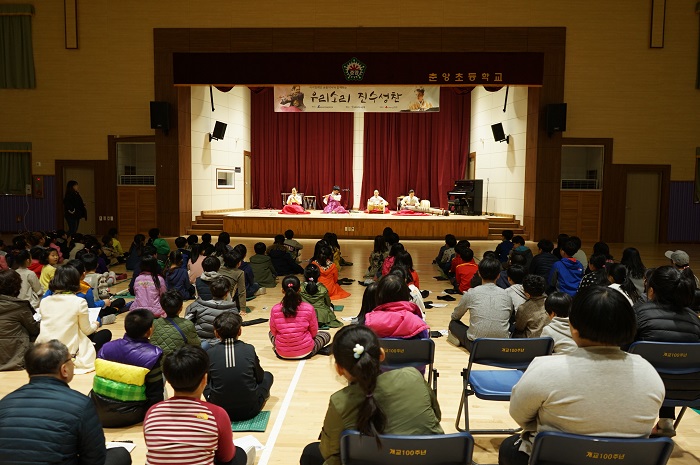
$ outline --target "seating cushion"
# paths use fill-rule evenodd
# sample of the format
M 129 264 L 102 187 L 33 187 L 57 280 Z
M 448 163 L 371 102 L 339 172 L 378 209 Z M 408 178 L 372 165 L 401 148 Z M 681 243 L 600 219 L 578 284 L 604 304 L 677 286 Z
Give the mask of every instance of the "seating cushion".
M 123 401 L 141 401 L 146 400 L 145 386 L 138 386 L 119 382 L 96 376 L 93 378 L 93 389 L 95 393 L 108 398 Z
M 488 400 L 505 401 L 510 400 L 511 392 L 514 385 L 519 381 L 522 376 L 523 372 L 516 370 L 472 370 L 469 375 L 469 383 L 473 389 L 477 398 Z
M 149 373 L 149 369 L 145 368 L 106 360 L 98 358 L 95 361 L 96 376 L 130 385 L 143 386 L 145 383 L 145 376 Z

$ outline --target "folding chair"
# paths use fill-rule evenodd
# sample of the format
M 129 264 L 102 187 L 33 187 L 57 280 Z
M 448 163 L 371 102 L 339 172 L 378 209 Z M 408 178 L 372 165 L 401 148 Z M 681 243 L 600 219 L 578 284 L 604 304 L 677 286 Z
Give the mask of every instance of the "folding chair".
M 520 429 L 489 429 L 475 430 L 470 428 L 469 419 L 469 408 L 468 401 L 470 396 L 475 395 L 478 399 L 500 401 L 509 401 L 513 387 L 520 379 L 523 373 L 535 357 L 548 355 L 552 353 L 554 343 L 552 338 L 502 338 L 479 338 L 474 341 L 471 349 L 468 367 L 462 370 L 463 384 L 463 389 L 455 424 L 456 429 L 460 431 L 468 431 L 472 434 L 516 434 Z M 508 370 L 471 370 L 474 364 L 503 368 Z M 459 423 L 464 408 L 465 424 L 464 429 L 460 428 Z
M 468 433 L 460 433 L 441 435 L 411 436 L 379 435 L 380 446 L 375 437 L 361 435 L 358 431 L 347 430 L 342 433 L 340 446 L 341 464 L 346 465 L 471 465 L 474 445 L 473 437 Z
M 627 352 L 640 355 L 653 365 L 662 378 L 666 387 L 666 397 L 663 403 L 663 407 L 682 407 L 680 412 L 674 424 L 674 429 L 677 429 L 680 422 L 688 407 L 700 408 L 700 358 L 700 343 L 674 343 L 643 341 L 632 343 Z M 694 375 L 693 379 L 684 382 L 681 375 Z M 669 391 L 675 396 L 682 393 L 684 399 L 674 398 L 669 398 Z M 682 385 L 683 390 L 675 389 L 678 384 Z M 677 375 L 680 379 L 672 379 Z
M 406 367 L 413 367 L 417 369 L 428 367 L 427 373 L 428 377 L 427 382 L 437 396 L 437 380 L 439 373 L 434 367 L 435 345 L 433 339 L 410 339 L 410 340 L 390 338 L 380 338 L 380 344 L 385 352 L 385 358 L 381 366 L 390 370 Z
M 626 463 L 632 465 L 665 465 L 668 461 L 674 446 L 673 441 L 669 438 L 613 438 L 590 436 L 586 436 L 557 432 L 543 432 L 536 436 L 529 465 L 579 465 L 609 463 Z

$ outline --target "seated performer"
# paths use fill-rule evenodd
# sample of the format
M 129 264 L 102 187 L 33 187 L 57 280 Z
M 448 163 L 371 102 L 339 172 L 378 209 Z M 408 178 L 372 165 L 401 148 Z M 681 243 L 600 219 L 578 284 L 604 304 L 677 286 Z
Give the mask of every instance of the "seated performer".
M 288 197 L 285 205 L 280 213 L 283 214 L 311 214 L 305 210 L 302 204 L 302 196 L 296 192 L 297 190 L 294 186 L 291 193 Z
M 323 201 L 326 205 L 323 210 L 323 213 L 336 213 L 340 214 L 345 213 L 349 213 L 342 205 L 340 202 L 341 198 L 340 187 L 336 185 L 337 186 L 333 186 L 332 193 L 324 196 Z
M 420 205 L 420 200 L 416 195 L 415 197 L 415 193 L 413 189 L 409 190 L 409 195 L 404 197 L 401 201 L 401 206 L 400 204 L 401 209 L 406 209 L 406 207 L 411 206 L 416 207 Z
M 380 196 L 378 190 L 374 190 L 374 195 L 368 199 L 367 204 L 367 209 L 368 213 L 384 213 L 388 203 L 385 199 Z

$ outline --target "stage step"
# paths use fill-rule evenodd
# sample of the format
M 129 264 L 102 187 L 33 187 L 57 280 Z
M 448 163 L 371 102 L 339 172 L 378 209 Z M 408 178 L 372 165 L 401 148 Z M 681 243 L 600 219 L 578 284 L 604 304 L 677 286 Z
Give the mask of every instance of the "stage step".
M 497 217 L 489 218 L 489 229 L 488 240 L 501 240 L 501 232 L 504 230 L 512 230 L 514 235 L 521 235 L 526 241 L 531 239 L 528 231 L 526 231 L 519 221 L 512 216 L 505 217 L 501 216 Z
M 203 234 L 208 233 L 215 237 L 219 235 L 223 230 L 223 221 L 226 215 L 216 214 L 204 214 L 195 216 L 195 221 L 192 223 L 191 227 L 186 230 L 186 235 L 195 234 L 199 236 Z

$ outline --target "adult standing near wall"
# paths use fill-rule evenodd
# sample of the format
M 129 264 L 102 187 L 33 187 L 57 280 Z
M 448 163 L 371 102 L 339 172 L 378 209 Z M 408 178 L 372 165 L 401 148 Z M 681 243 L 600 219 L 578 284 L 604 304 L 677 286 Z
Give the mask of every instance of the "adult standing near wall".
M 68 236 L 70 237 L 77 232 L 80 219 L 83 218 L 87 220 L 87 210 L 79 191 L 78 181 L 72 180 L 67 183 L 63 204 L 64 202 L 64 216 L 68 225 Z

